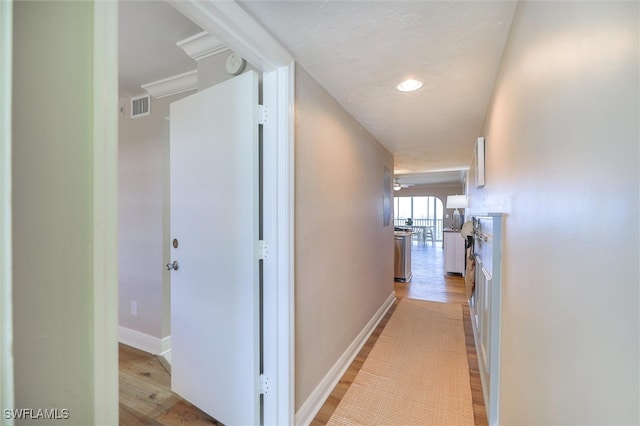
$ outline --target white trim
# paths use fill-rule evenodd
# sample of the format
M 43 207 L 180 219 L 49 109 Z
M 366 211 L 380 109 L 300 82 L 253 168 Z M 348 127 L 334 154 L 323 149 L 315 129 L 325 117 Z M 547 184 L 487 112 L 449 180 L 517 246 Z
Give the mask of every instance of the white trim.
M 281 423 L 292 424 L 294 419 L 295 399 L 295 245 L 295 192 L 294 183 L 295 159 L 294 155 L 295 113 L 295 65 L 292 61 L 288 66 L 278 69 L 278 99 L 275 119 L 278 123 L 278 134 L 277 141 L 278 147 L 277 207 L 278 217 L 276 230 L 278 237 L 278 256 L 276 260 L 278 273 L 277 288 L 278 305 L 282 308 L 278 314 L 278 344 L 279 357 L 275 370 L 282 388 L 278 405 L 277 419 Z
M 295 416 L 295 425 L 309 425 L 313 420 L 316 415 L 357 355 L 395 300 L 395 292 L 392 292 L 387 299 L 361 331 L 354 340 L 331 368 L 302 405 Z
M 478 361 L 486 411 L 489 426 L 500 425 L 500 374 L 501 308 L 502 244 L 503 232 L 502 228 L 504 213 L 485 213 L 471 215 L 478 220 L 479 228 L 474 230 L 480 234 L 476 239 L 476 279 L 481 274 L 482 279 L 478 279 L 475 293 L 469 302 L 471 319 Z M 491 223 L 491 229 L 488 233 L 483 231 L 480 222 L 485 220 Z M 482 289 L 483 281 L 487 283 L 486 288 L 490 289 L 488 296 Z M 484 241 L 481 245 L 477 244 Z
M 12 111 L 12 61 L 13 19 L 12 2 L 0 1 L 0 65 L 0 98 L 2 105 L 0 116 L 0 284 L 0 412 L 14 407 L 14 379 L 12 346 L 13 342 L 12 297 L 12 209 L 11 197 L 12 175 L 11 169 Z M 13 419 L 3 419 L 2 424 L 13 425 Z
M 171 336 L 167 336 L 163 338 L 156 337 L 145 333 L 122 326 L 118 326 L 118 340 L 119 342 L 143 351 L 156 355 L 164 356 L 171 352 Z
M 117 80 L 118 47 L 117 42 L 118 14 L 118 2 L 94 1 L 93 36 L 93 204 L 93 358 L 94 392 L 94 424 L 117 424 L 119 400 L 118 385 L 118 364 L 117 325 L 118 320 L 117 213 L 117 147 L 118 143 Z
M 171 365 L 172 363 L 172 354 L 171 350 L 169 350 L 162 355 L 168 364 Z
M 269 260 L 264 262 L 264 277 L 266 285 L 264 291 L 264 342 L 279 342 L 264 353 L 264 374 L 270 377 L 271 390 L 264 400 L 265 412 L 271 414 L 269 424 L 291 424 L 294 404 L 294 343 L 293 276 L 293 226 L 294 222 L 293 207 L 293 177 L 291 173 L 293 169 L 293 126 L 292 109 L 284 106 L 293 104 L 293 65 L 263 74 L 263 103 L 270 110 L 276 112 L 275 119 L 270 119 L 263 127 L 264 146 L 263 151 L 263 161 L 264 239 L 270 242 L 270 253 L 277 249 L 277 259 L 270 255 Z
M 173 76 L 164 79 L 141 85 L 142 89 L 146 90 L 148 94 L 158 99 L 193 90 L 197 90 L 198 86 L 198 72 L 197 69 L 188 72 Z
M 276 139 L 278 130 L 277 123 L 268 120 L 263 126 L 263 213 L 263 239 L 270 242 L 270 245 L 277 247 L 278 243 L 278 235 L 273 232 L 277 227 L 277 207 L 276 203 L 277 197 L 277 146 L 273 143 Z M 265 343 L 277 341 L 277 322 L 271 319 L 278 318 L 278 298 L 277 291 L 273 291 L 273 287 L 265 284 L 263 288 L 263 339 Z M 277 353 L 266 349 L 263 353 L 264 376 L 270 377 L 272 382 L 271 391 L 263 396 L 264 412 L 277 412 L 278 394 L 284 383 L 280 383 L 280 378 L 272 373 L 268 367 L 277 363 Z M 273 90 L 277 83 L 277 71 L 263 74 L 263 106 L 269 109 L 273 108 L 272 104 L 277 101 L 277 92 Z M 270 259 L 263 259 L 263 282 L 277 282 L 278 272 L 276 263 Z
M 276 166 L 277 174 L 265 174 L 264 191 L 277 199 L 275 205 L 265 203 L 265 239 L 270 240 L 270 257 L 265 262 L 264 290 L 266 297 L 276 301 L 277 309 L 264 309 L 265 332 L 271 333 L 264 346 L 265 374 L 272 378 L 269 395 L 270 400 L 265 400 L 264 424 L 293 424 L 295 370 L 294 365 L 294 149 L 294 68 L 292 56 L 243 9 L 234 1 L 222 2 L 213 0 L 201 1 L 167 0 L 178 10 L 207 32 L 214 35 L 266 76 L 263 90 L 267 97 L 264 102 L 273 106 L 271 117 L 277 125 L 276 130 L 264 132 L 264 146 L 276 147 L 274 155 L 265 158 L 265 169 Z M 268 74 L 275 71 L 277 78 L 269 78 Z
M 188 38 L 177 42 L 176 45 L 184 50 L 186 54 L 196 61 L 230 50 L 221 40 L 205 31 L 202 32 Z
M 292 56 L 265 30 L 243 9 L 233 1 L 217 1 L 213 0 L 201 1 L 168 0 L 175 8 L 207 32 L 220 38 L 224 44 L 237 53 L 262 72 L 272 71 L 293 62 Z

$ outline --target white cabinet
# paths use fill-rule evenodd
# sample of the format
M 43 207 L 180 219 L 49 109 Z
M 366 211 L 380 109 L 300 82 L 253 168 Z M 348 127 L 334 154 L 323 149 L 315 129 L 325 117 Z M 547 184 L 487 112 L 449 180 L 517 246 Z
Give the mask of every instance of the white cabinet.
M 444 230 L 444 273 L 461 273 L 464 277 L 465 271 L 465 242 L 460 233 L 460 231 L 454 231 Z

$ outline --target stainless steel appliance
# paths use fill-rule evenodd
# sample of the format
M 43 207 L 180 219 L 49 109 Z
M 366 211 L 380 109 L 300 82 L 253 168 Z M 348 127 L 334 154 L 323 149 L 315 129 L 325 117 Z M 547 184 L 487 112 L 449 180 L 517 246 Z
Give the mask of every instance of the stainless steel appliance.
M 394 231 L 394 277 L 396 281 L 405 282 L 410 281 L 412 277 L 411 266 L 411 239 L 412 235 L 410 231 Z

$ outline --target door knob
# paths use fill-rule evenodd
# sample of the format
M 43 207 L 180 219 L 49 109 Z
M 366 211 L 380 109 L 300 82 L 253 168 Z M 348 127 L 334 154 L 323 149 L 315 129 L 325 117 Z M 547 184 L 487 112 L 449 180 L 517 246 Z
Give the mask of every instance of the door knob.
M 179 269 L 179 265 L 178 261 L 173 261 L 171 264 L 171 262 L 166 264 L 166 266 L 167 270 L 171 271 L 172 269 L 177 271 Z

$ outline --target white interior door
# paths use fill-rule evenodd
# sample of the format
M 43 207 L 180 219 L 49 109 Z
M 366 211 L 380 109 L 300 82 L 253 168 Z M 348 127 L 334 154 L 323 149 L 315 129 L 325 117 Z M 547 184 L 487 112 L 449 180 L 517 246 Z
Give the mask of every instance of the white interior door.
M 258 75 L 254 72 L 248 72 L 171 104 L 170 114 L 171 232 L 173 242 L 171 262 L 177 261 L 178 268 L 171 273 L 172 390 L 224 424 L 258 424 L 260 420 L 259 375 L 260 361 L 259 336 L 259 271 L 257 258 L 259 207 L 259 171 L 257 107 L 258 103 Z

